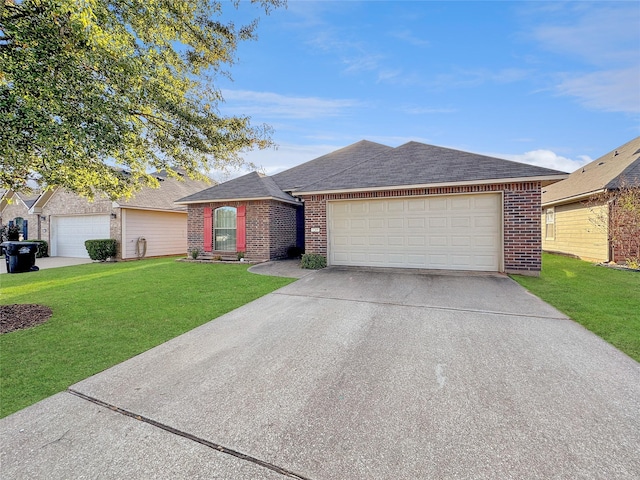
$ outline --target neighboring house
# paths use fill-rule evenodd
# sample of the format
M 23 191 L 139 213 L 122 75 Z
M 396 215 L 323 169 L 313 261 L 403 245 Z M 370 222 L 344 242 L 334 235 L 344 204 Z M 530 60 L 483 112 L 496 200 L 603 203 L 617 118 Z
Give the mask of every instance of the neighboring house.
M 611 239 L 608 220 L 618 207 L 616 203 L 604 200 L 597 201 L 593 200 L 600 194 L 617 190 L 623 184 L 640 186 L 640 137 L 638 137 L 599 158 L 570 174 L 567 179 L 549 186 L 543 190 L 542 200 L 543 206 L 542 224 L 543 250 L 574 255 L 586 260 L 597 261 L 623 260 L 630 252 L 623 252 Z M 636 238 L 640 237 L 640 229 L 634 233 Z
M 97 196 L 93 202 L 61 188 L 50 190 L 40 195 L 28 208 L 30 239 L 48 240 L 50 256 L 78 257 L 87 258 L 88 254 L 84 244 L 85 240 L 112 238 L 118 240 L 118 259 L 126 259 L 181 254 L 187 254 L 187 208 L 175 205 L 174 200 L 206 188 L 210 184 L 185 177 L 180 180 L 170 177 L 164 171 L 153 174 L 160 182 L 159 188 L 144 187 L 131 198 L 114 202 L 103 196 Z M 6 223 L 14 213 L 10 209 L 19 207 L 15 202 L 2 210 L 2 220 Z
M 189 249 L 197 248 L 209 256 L 232 254 L 241 250 L 249 260 L 266 260 L 284 257 L 289 246 L 304 246 L 306 252 L 326 256 L 329 265 L 341 265 L 510 272 L 537 275 L 541 267 L 541 242 L 540 233 L 541 187 L 566 178 L 565 173 L 535 166 L 413 142 L 394 148 L 367 141 L 362 141 L 269 177 L 254 172 L 180 199 L 175 203 L 189 206 Z
M 20 238 L 24 240 L 29 239 L 38 239 L 40 234 L 39 227 L 39 220 L 37 215 L 30 213 L 30 208 L 39 196 L 38 194 L 26 195 L 9 190 L 7 191 L 3 190 L 0 194 L 0 225 L 14 224 L 20 228 Z

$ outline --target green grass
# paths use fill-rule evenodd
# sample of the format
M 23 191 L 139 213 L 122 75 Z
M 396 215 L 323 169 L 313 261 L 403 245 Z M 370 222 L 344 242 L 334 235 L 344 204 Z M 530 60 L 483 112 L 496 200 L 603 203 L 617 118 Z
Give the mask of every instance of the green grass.
M 559 255 L 544 254 L 541 274 L 539 278 L 515 276 L 511 277 L 531 292 L 567 315 L 636 360 L 640 361 L 640 272 L 616 270 L 597 266 L 591 263 Z
M 11 275 L 0 275 L 0 304 L 35 303 L 50 306 L 54 313 L 49 321 L 37 327 L 0 335 L 0 418 L 58 392 L 79 381 L 175 337 L 293 281 L 289 279 L 256 275 L 247 272 L 248 265 L 182 263 L 170 258 L 132 262 L 90 264 Z

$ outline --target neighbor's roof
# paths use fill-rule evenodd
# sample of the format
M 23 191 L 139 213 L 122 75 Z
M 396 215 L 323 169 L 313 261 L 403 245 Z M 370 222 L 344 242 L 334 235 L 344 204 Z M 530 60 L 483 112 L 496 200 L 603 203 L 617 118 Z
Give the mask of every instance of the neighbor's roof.
M 211 185 L 205 181 L 197 180 L 191 178 L 186 175 L 180 174 L 180 179 L 169 176 L 166 171 L 163 170 L 152 174 L 159 182 L 159 188 L 144 187 L 133 195 L 129 200 L 121 199 L 116 203 L 121 207 L 126 208 L 130 208 L 185 211 L 186 207 L 175 205 L 175 200 L 195 193 L 203 190 Z
M 363 140 L 358 142 L 276 174 L 272 178 L 283 191 L 294 191 L 304 186 L 318 182 L 328 177 L 339 173 L 382 153 L 393 151 L 392 147 L 373 142 Z
M 640 136 L 639 136 L 570 174 L 567 179 L 549 186 L 543 191 L 542 204 L 561 203 L 567 203 L 580 200 L 600 191 L 619 188 L 622 182 L 629 184 L 640 184 Z
M 10 189 L 6 190 L 2 189 L 0 192 L 0 211 L 4 210 L 4 208 L 9 204 L 10 198 L 15 197 L 21 201 L 25 206 L 29 210 L 39 197 L 40 193 L 35 193 L 28 195 Z
M 214 186 L 194 194 L 179 199 L 175 202 L 182 205 L 195 203 L 229 201 L 267 199 L 274 199 L 285 202 L 294 203 L 300 203 L 295 198 L 281 190 L 272 178 L 252 171 L 251 173 Z
M 559 181 L 568 175 L 564 172 L 477 154 L 424 144 L 417 142 L 409 142 L 394 149 L 390 149 L 316 182 L 304 186 L 298 190 L 305 193 L 365 189 L 378 189 L 402 186 L 415 186 L 487 182 L 496 180 L 503 181 L 541 181 L 545 184 Z

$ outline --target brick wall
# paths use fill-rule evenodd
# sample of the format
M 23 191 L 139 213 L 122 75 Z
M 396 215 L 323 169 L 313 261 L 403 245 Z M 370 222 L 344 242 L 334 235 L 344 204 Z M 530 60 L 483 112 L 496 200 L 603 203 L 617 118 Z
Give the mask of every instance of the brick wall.
M 296 245 L 297 236 L 296 223 L 296 206 L 275 201 L 272 201 L 270 215 L 270 259 L 282 258 L 286 258 L 288 248 Z
M 202 252 L 204 245 L 204 207 L 211 207 L 214 212 L 216 208 L 225 206 L 236 207 L 246 205 L 246 246 L 245 259 L 253 261 L 263 261 L 285 257 L 289 246 L 296 244 L 296 219 L 295 206 L 272 200 L 257 200 L 255 201 L 231 202 L 218 203 L 218 202 L 188 205 L 188 251 L 197 248 Z M 214 250 L 211 255 L 231 255 L 236 252 L 223 252 Z M 213 231 L 208 233 L 213 237 Z
M 12 221 L 16 218 L 20 217 L 28 221 L 28 239 L 32 240 L 41 239 L 47 240 L 47 238 L 42 238 L 42 227 L 41 227 L 39 215 L 29 214 L 26 206 L 16 195 L 12 195 L 12 203 L 8 204 L 0 214 L 0 225 L 8 225 L 9 221 Z
M 327 231 L 326 206 L 328 200 L 342 200 L 454 194 L 463 193 L 504 192 L 504 268 L 507 273 L 538 275 L 541 268 L 541 186 L 539 182 L 481 185 L 411 189 L 368 192 L 358 192 L 334 194 L 308 195 L 303 196 L 305 204 L 305 252 L 327 255 Z M 312 229 L 319 229 L 317 233 L 312 233 Z
M 610 205 L 611 210 L 609 230 L 610 237 L 613 237 L 611 241 L 612 253 L 612 259 L 616 262 L 623 262 L 629 259 L 640 258 L 640 226 L 637 222 L 637 216 L 632 215 L 621 210 L 617 202 L 613 201 Z M 611 225 L 615 218 L 617 222 L 617 226 Z

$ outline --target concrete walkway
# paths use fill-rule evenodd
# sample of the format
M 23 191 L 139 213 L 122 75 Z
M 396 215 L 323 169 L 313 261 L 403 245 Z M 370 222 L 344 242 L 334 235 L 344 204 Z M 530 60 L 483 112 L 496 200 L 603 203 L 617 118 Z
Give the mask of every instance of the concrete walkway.
M 405 479 L 588 478 L 619 479 L 640 478 L 640 365 L 517 285 L 505 276 L 422 275 L 347 269 L 328 269 L 310 273 L 296 282 L 130 360 L 75 385 L 69 389 L 0 421 L 0 459 L 2 478 L 57 479 L 75 478 L 268 479 Z

